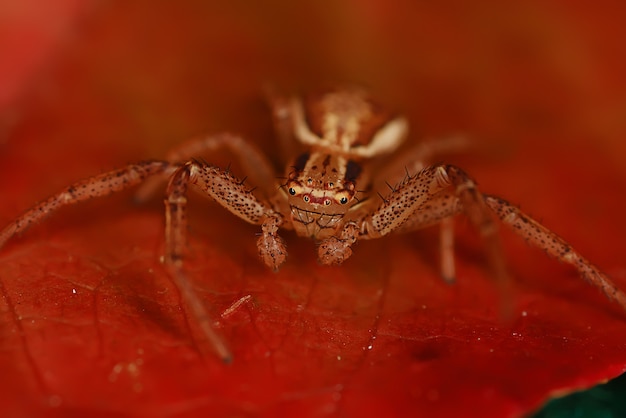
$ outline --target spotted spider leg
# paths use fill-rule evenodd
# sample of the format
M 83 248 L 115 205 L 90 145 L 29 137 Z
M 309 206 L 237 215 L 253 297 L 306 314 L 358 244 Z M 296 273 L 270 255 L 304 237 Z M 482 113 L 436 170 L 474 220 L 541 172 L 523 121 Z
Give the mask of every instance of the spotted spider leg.
M 246 177 L 252 178 L 265 198 L 272 196 L 276 190 L 275 184 L 276 177 L 271 164 L 260 150 L 240 136 L 230 133 L 218 134 L 194 138 L 183 143 L 170 151 L 166 156 L 166 160 L 172 163 L 172 169 L 160 176 L 151 178 L 144 182 L 135 194 L 135 199 L 140 202 L 146 201 L 160 189 L 162 182 L 176 170 L 174 164 L 181 164 L 193 158 L 198 158 L 204 155 L 215 153 L 223 149 L 228 150 L 236 159 L 240 163 L 242 171 L 246 174 Z
M 166 161 L 146 161 L 135 164 L 131 164 L 124 168 L 94 176 L 74 183 L 62 191 L 39 203 L 24 213 L 4 228 L 0 233 L 0 248 L 2 248 L 9 239 L 20 234 L 30 227 L 38 223 L 48 216 L 64 206 L 73 204 L 99 197 L 110 195 L 141 183 L 150 177 L 164 173 L 171 165 Z
M 278 229 L 282 223 L 282 217 L 269 206 L 259 200 L 237 179 L 225 170 L 193 160 L 179 167 L 172 176 L 167 187 L 165 203 L 166 209 L 166 235 L 165 263 L 191 312 L 195 324 L 200 327 L 202 334 L 208 338 L 210 344 L 218 356 L 225 362 L 232 361 L 232 354 L 224 342 L 216 333 L 204 306 L 195 293 L 183 268 L 183 257 L 187 247 L 186 236 L 187 223 L 186 213 L 188 185 L 194 186 L 215 200 L 222 206 L 246 222 L 262 226 L 262 232 L 257 243 L 261 259 L 271 268 L 275 270 L 285 261 L 287 253 L 285 243 L 277 233 Z
M 343 261 L 349 253 L 345 248 L 358 239 L 369 239 L 378 238 L 393 232 L 407 232 L 436 224 L 463 212 L 479 232 L 485 242 L 488 260 L 499 283 L 505 287 L 509 282 L 496 224 L 493 219 L 493 214 L 531 244 L 543 250 L 550 256 L 575 267 L 581 276 L 603 292 L 609 298 L 626 310 L 626 295 L 601 271 L 576 251 L 563 239 L 503 199 L 493 196 L 481 194 L 472 180 L 465 172 L 457 167 L 448 165 L 439 165 L 426 169 L 414 176 L 410 176 L 388 195 L 376 210 L 362 219 L 362 226 L 358 231 L 348 225 L 343 229 L 342 240 L 330 238 L 323 243 L 327 248 L 326 252 L 334 254 L 334 259 Z
M 375 212 L 365 218 L 361 230 L 362 238 L 377 238 L 396 230 L 401 231 L 408 228 L 414 229 L 440 222 L 444 219 L 449 218 L 460 210 L 464 212 L 481 236 L 485 244 L 488 262 L 498 283 L 503 287 L 507 286 L 509 280 L 498 232 L 493 218 L 474 182 L 459 168 L 449 165 L 438 165 L 424 169 L 414 176 L 408 176 L 383 202 Z M 446 234 L 451 234 L 451 225 L 443 228 L 445 250 L 443 255 L 453 258 L 451 243 L 446 241 Z M 447 259 L 444 263 L 453 263 L 453 259 Z
M 617 287 L 609 277 L 574 249 L 562 238 L 504 199 L 490 195 L 482 195 L 485 203 L 504 224 L 510 227 L 530 244 L 544 251 L 550 256 L 560 261 L 573 266 L 584 279 L 599 289 L 610 299 L 614 301 L 626 310 L 626 294 Z M 464 211 L 462 202 L 453 194 L 439 192 L 423 210 L 419 210 L 395 232 L 406 232 L 423 228 L 441 222 L 451 220 L 453 216 Z M 458 168 L 454 168 L 461 176 L 469 179 L 469 177 Z M 446 238 L 442 236 L 442 245 L 445 245 Z M 492 257 L 502 257 L 495 253 Z
M 426 140 L 417 144 L 386 165 L 381 171 L 374 183 L 374 190 L 383 190 L 385 185 L 394 188 L 389 185 L 401 183 L 408 173 L 414 173 L 422 171 L 429 161 L 433 161 L 440 155 L 445 155 L 465 151 L 471 146 L 466 136 L 456 135 L 430 140 Z M 456 279 L 456 272 L 454 260 L 454 222 L 452 218 L 444 218 L 439 222 L 440 234 L 440 275 L 447 283 L 453 283 Z M 400 172 L 397 167 L 404 167 L 404 171 Z
M 508 202 L 500 198 L 488 195 L 484 197 L 487 206 L 491 208 L 504 223 L 508 225 L 518 234 L 531 244 L 545 251 L 548 255 L 574 267 L 583 278 L 598 288 L 610 299 L 614 301 L 626 310 L 626 295 L 600 270 L 576 251 L 562 238 Z
M 429 161 L 439 154 L 447 154 L 465 149 L 468 145 L 466 138 L 461 136 L 453 136 L 444 138 L 422 142 L 411 148 L 383 168 L 380 175 L 374 181 L 374 190 L 381 190 L 387 187 L 392 188 L 392 195 L 399 193 L 398 187 L 391 186 L 391 184 L 403 183 L 407 178 L 409 172 L 421 172 Z M 358 205 L 358 209 L 353 210 L 353 214 L 349 215 L 348 222 L 338 238 L 332 238 L 322 242 L 318 248 L 318 258 L 322 264 L 340 264 L 352 254 L 350 247 L 357 239 L 363 239 L 367 237 L 361 236 L 357 227 L 367 215 L 377 210 L 375 200 L 367 200 Z M 441 275 L 444 280 L 451 283 L 455 280 L 454 247 L 454 223 L 450 220 L 444 218 L 429 224 L 440 224 Z M 421 214 L 417 214 L 396 227 L 405 229 L 403 225 L 421 221 Z M 405 167 L 404 171 L 398 174 L 397 167 Z M 428 211 L 424 214 L 428 218 Z

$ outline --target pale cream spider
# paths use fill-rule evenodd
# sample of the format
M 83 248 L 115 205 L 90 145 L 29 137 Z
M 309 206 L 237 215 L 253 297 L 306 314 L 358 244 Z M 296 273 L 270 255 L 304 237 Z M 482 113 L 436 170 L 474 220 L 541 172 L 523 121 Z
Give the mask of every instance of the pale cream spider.
M 374 101 L 358 87 L 324 91 L 299 98 L 272 96 L 273 116 L 281 150 L 295 154 L 285 172 L 286 178 L 279 181 L 268 159 L 251 143 L 236 135 L 226 134 L 210 136 L 184 144 L 162 161 L 145 161 L 79 181 L 30 209 L 8 225 L 0 234 L 0 248 L 8 240 L 63 206 L 120 191 L 143 182 L 150 177 L 170 176 L 165 199 L 166 217 L 164 262 L 181 293 L 185 306 L 219 357 L 226 362 L 232 360 L 231 352 L 216 332 L 202 302 L 195 293 L 184 272 L 182 259 L 186 246 L 186 213 L 188 184 L 194 185 L 241 219 L 262 227 L 257 243 L 259 256 L 270 269 L 277 270 L 286 259 L 286 245 L 277 232 L 281 228 L 294 230 L 297 235 L 314 239 L 318 244 L 318 258 L 323 265 L 342 264 L 352 253 L 351 247 L 357 240 L 379 238 L 391 233 L 412 231 L 440 223 L 441 271 L 443 277 L 449 280 L 455 277 L 452 217 L 463 212 L 479 232 L 485 242 L 488 259 L 496 279 L 505 283 L 508 278 L 493 214 L 533 245 L 543 250 L 549 255 L 574 266 L 582 276 L 626 310 L 626 295 L 603 273 L 558 236 L 501 198 L 481 194 L 472 180 L 462 169 L 451 165 L 425 165 L 434 156 L 460 147 L 458 138 L 425 142 L 385 164 L 404 141 L 407 131 L 407 121 Z M 254 193 L 228 171 L 190 158 L 226 147 L 236 156 L 247 175 L 260 186 Z M 386 184 L 395 184 L 382 199 L 370 195 Z M 140 196 L 148 195 L 155 184 L 148 182 L 140 192 Z

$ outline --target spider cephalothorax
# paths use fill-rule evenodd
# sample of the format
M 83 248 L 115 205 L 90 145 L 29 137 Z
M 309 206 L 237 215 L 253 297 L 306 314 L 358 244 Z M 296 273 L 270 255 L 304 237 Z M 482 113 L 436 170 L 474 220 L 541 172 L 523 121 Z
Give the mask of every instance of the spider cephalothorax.
M 327 238 L 333 235 L 347 212 L 354 204 L 358 203 L 356 186 L 361 169 L 360 164 L 341 155 L 334 155 L 321 152 L 305 153 L 299 157 L 288 176 L 288 180 L 284 188 L 287 194 L 294 229 L 298 235 L 311 237 L 318 240 Z

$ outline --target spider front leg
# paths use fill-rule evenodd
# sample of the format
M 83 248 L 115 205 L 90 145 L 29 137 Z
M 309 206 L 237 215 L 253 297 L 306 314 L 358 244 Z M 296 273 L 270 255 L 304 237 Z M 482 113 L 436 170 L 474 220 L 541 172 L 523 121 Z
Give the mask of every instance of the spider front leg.
M 262 233 L 258 241 L 259 253 L 264 262 L 275 271 L 286 259 L 286 246 L 277 231 L 283 219 L 269 207 L 260 202 L 244 185 L 227 171 L 195 161 L 190 161 L 177 169 L 171 178 L 167 188 L 165 201 L 166 211 L 166 228 L 165 263 L 180 292 L 185 305 L 203 334 L 208 340 L 213 349 L 224 362 L 231 362 L 232 355 L 229 349 L 213 328 L 211 320 L 202 302 L 195 293 L 183 268 L 183 256 L 187 247 L 186 236 L 187 223 L 186 218 L 187 194 L 188 184 L 194 185 L 211 197 L 232 213 L 249 223 L 262 225 Z
M 472 180 L 459 168 L 448 165 L 439 165 L 424 169 L 414 176 L 408 176 L 383 199 L 382 204 L 364 216 L 356 223 L 360 225 L 358 239 L 370 239 L 382 237 L 392 232 L 405 232 L 444 222 L 442 229 L 442 274 L 447 281 L 454 281 L 454 266 L 452 258 L 452 224 L 447 219 L 462 211 L 466 214 L 481 235 L 485 243 L 489 264 L 492 268 L 496 279 L 502 286 L 506 286 L 509 281 L 498 233 L 491 210 L 486 205 L 483 197 Z M 346 227 L 345 233 L 349 233 Z
M 272 196 L 275 190 L 275 174 L 271 164 L 262 152 L 252 143 L 247 141 L 242 136 L 226 133 L 197 137 L 187 141 L 168 152 L 166 159 L 171 163 L 172 168 L 159 177 L 152 178 L 145 182 L 135 194 L 135 200 L 142 202 L 148 200 L 173 173 L 176 167 L 193 158 L 199 158 L 204 155 L 211 155 L 221 150 L 228 151 L 239 163 L 244 174 L 248 177 L 252 178 L 266 198 Z
M 282 223 L 282 217 L 269 206 L 258 200 L 251 191 L 246 189 L 242 182 L 227 171 L 193 160 L 179 168 L 170 179 L 166 194 L 166 248 L 167 256 L 175 260 L 180 258 L 186 246 L 185 234 L 186 220 L 187 185 L 191 184 L 197 187 L 215 200 L 223 207 L 246 222 L 262 226 L 262 233 L 257 242 L 259 249 L 259 255 L 268 267 L 277 270 L 286 258 L 286 247 L 282 239 L 277 232 Z

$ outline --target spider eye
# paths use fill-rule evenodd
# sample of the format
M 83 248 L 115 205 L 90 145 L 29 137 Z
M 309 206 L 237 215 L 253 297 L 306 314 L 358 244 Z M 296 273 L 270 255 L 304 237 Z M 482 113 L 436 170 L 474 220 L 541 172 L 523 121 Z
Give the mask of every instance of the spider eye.
M 292 187 L 291 186 L 288 190 L 288 191 L 290 195 L 294 195 L 296 194 L 296 190 Z
M 304 201 L 308 203 L 310 199 L 308 195 L 304 195 L 303 198 Z
M 325 199 L 324 202 L 324 204 L 328 206 L 329 205 L 331 204 L 331 200 L 329 199 Z
M 337 193 L 334 198 L 337 203 L 344 205 L 348 203 L 351 197 L 350 193 L 346 191 L 342 191 L 338 193 Z

